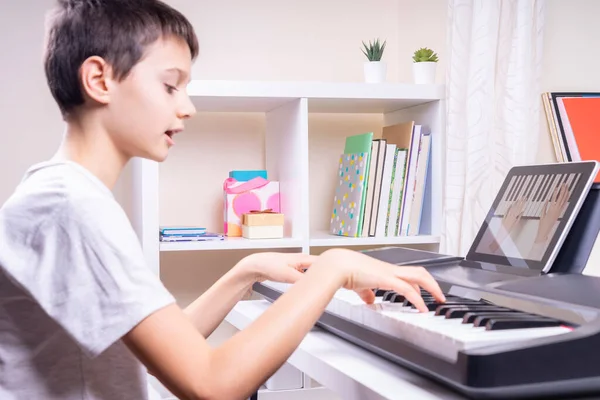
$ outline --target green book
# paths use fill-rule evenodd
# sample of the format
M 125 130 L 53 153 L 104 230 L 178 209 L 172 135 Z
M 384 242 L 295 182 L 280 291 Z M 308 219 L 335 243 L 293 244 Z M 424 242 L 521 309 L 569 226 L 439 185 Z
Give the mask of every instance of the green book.
M 344 154 L 366 153 L 366 155 L 362 161 L 364 164 L 364 176 L 362 176 L 364 184 L 359 211 L 358 219 L 359 223 L 358 228 L 358 236 L 362 235 L 364 216 L 364 212 L 366 200 L 368 178 L 371 152 L 373 137 L 373 132 L 369 132 L 363 134 L 355 135 L 347 137 L 345 143 Z

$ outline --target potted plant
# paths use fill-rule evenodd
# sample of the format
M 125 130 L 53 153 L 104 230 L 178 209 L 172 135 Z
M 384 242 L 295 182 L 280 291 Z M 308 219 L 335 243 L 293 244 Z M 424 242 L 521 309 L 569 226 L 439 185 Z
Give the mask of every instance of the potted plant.
M 386 44 L 386 40 L 381 44 L 378 38 L 372 42 L 370 40 L 368 46 L 364 41 L 362 42 L 363 46 L 362 51 L 368 60 L 364 64 L 364 69 L 365 81 L 368 83 L 380 83 L 385 81 L 387 69 L 386 63 L 381 60 Z
M 438 55 L 432 50 L 428 48 L 420 48 L 413 53 L 413 72 L 415 83 L 420 84 L 431 84 L 435 83 L 436 68 L 438 60 Z

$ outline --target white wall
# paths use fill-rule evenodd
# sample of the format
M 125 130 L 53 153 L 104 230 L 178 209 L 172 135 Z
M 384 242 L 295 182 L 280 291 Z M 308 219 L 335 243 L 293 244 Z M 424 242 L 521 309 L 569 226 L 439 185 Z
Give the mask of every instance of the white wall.
M 541 84 L 543 92 L 550 91 L 600 91 L 600 54 L 594 50 L 600 37 L 600 25 L 597 21 L 597 17 L 600 13 L 600 1 L 594 0 L 547 0 L 546 25 L 544 35 L 543 71 Z M 538 162 L 556 162 L 544 112 L 542 107 L 540 118 L 542 130 L 542 134 L 538 156 Z M 600 241 L 597 241 L 584 273 L 600 276 Z M 580 62 L 582 57 L 585 62 Z
M 63 125 L 57 108 L 46 85 L 41 62 L 42 52 L 44 13 L 50 1 L 22 0 L 18 2 L 7 0 L 0 0 L 0 56 L 2 61 L 0 65 L 0 125 L 2 129 L 2 140 L 0 144 L 0 205 L 9 196 L 27 168 L 32 163 L 50 157 L 58 144 L 62 133 Z

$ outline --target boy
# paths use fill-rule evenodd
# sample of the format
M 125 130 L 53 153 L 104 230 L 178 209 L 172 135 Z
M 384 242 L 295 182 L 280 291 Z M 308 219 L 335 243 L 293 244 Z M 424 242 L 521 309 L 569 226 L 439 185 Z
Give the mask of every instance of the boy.
M 329 251 L 318 257 L 295 254 L 261 253 L 244 258 L 186 310 L 181 310 L 157 277 L 145 265 L 140 245 L 124 213 L 110 192 L 127 161 L 135 156 L 163 162 L 187 119 L 196 112 L 185 91 L 199 46 L 191 24 L 178 12 L 157 0 L 60 0 L 49 26 L 44 62 L 49 88 L 61 111 L 67 126 L 64 138 L 54 158 L 29 168 L 17 190 L 0 210 L 0 399 L 147 399 L 146 370 L 154 375 L 181 399 L 239 399 L 247 397 L 285 361 L 319 317 L 338 288 L 355 289 L 367 303 L 373 301 L 372 287 L 391 289 L 404 294 L 421 310 L 426 310 L 418 290 L 422 286 L 443 302 L 443 295 L 433 278 L 421 268 L 399 268 L 347 250 Z M 218 348 L 209 348 L 205 339 L 253 283 L 265 279 L 296 283 L 254 323 Z

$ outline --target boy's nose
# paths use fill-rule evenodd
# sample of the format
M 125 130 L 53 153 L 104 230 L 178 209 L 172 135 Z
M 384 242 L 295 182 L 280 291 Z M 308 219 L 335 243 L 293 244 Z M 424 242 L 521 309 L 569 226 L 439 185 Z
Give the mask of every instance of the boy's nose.
M 193 103 L 189 97 L 190 96 L 186 96 L 185 99 L 184 103 L 180 108 L 178 112 L 178 118 L 183 119 L 187 119 L 195 115 L 197 111 Z

